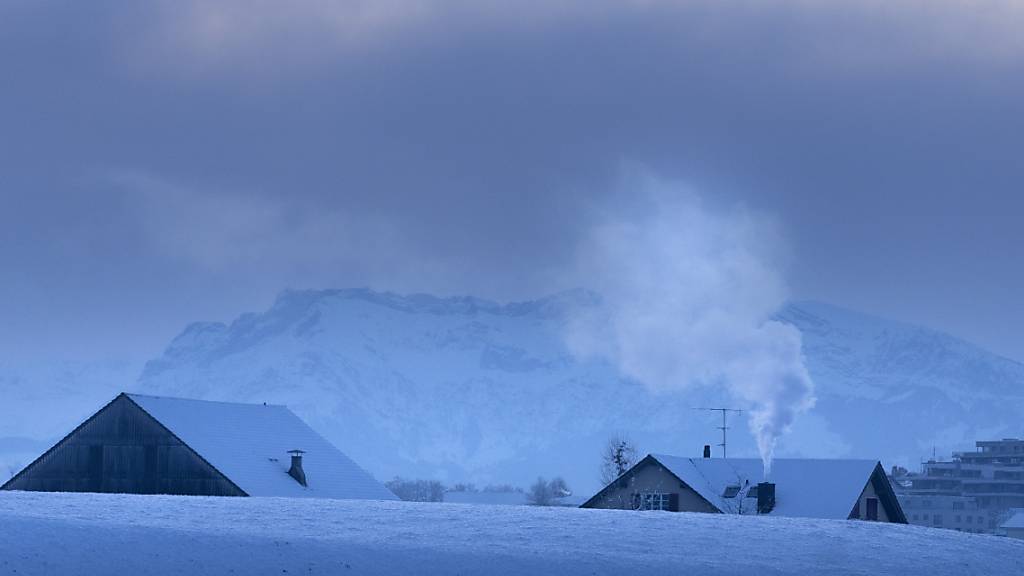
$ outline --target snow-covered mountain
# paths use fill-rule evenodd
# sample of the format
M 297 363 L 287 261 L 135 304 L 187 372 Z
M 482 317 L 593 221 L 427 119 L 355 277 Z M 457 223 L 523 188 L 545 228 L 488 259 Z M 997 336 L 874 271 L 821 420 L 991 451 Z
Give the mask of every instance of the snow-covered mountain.
M 364 290 L 286 291 L 267 312 L 243 315 L 229 325 L 208 322 L 190 325 L 160 357 L 147 364 L 134 389 L 153 394 L 288 404 L 357 461 L 383 479 L 396 475 L 524 484 L 539 475 L 564 475 L 579 491 L 596 488 L 600 445 L 613 432 L 629 434 L 644 451 L 698 455 L 703 445 L 720 442 L 718 415 L 691 408 L 732 403 L 720 390 L 698 389 L 655 395 L 640 384 L 623 378 L 608 362 L 575 358 L 564 345 L 564 333 L 575 314 L 601 304 L 596 296 L 579 290 L 535 301 L 501 305 L 472 298 L 406 297 Z M 801 418 L 778 452 L 789 455 L 874 457 L 890 463 L 913 464 L 936 448 L 940 454 L 972 446 L 973 439 L 1021 435 L 1024 407 L 1024 366 L 935 331 L 888 321 L 821 304 L 789 304 L 778 316 L 803 331 L 805 355 L 817 386 L 818 406 Z M 744 422 L 737 420 L 729 438 L 730 455 L 757 454 Z
M 952 450 L 974 450 L 974 440 L 1021 436 L 1024 431 L 1024 364 L 991 353 L 965 341 L 937 331 L 862 314 L 821 303 L 804 302 L 788 305 L 778 317 L 798 327 L 803 335 L 803 350 L 817 387 L 818 402 L 810 421 L 824 421 L 850 454 L 882 458 L 889 462 L 915 466 L 934 452 L 947 458 Z

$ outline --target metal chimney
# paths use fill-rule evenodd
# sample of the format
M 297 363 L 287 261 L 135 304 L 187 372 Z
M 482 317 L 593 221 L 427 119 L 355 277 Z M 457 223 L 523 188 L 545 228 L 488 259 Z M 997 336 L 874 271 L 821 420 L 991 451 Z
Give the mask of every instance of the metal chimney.
M 757 514 L 767 514 L 772 511 L 776 503 L 775 492 L 776 487 L 774 483 L 766 482 L 762 482 L 757 485 Z
M 711 449 L 710 445 L 704 445 L 703 452 L 703 458 L 711 458 Z
M 303 469 L 302 462 L 303 455 L 305 451 L 297 449 L 288 451 L 291 456 L 291 465 L 288 474 L 304 487 L 307 486 L 306 476 Z

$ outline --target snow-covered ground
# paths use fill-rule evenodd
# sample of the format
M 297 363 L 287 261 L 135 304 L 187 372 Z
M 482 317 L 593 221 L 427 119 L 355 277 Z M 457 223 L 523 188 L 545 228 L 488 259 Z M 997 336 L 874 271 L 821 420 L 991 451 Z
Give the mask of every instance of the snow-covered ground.
M 858 522 L 672 513 L 419 503 L 245 498 L 216 498 L 0 492 L 0 574 L 39 575 L 79 574 L 132 576 L 142 574 L 557 574 L 561 575 L 634 574 L 767 575 L 773 574 L 886 575 L 1024 574 L 1024 541 L 917 527 Z

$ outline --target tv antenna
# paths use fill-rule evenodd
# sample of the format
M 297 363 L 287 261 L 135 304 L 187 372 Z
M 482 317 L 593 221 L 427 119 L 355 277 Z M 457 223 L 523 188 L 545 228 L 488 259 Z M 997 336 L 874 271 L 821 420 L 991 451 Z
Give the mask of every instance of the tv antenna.
M 727 424 L 727 414 L 730 412 L 741 413 L 743 410 L 732 408 L 706 407 L 694 408 L 694 410 L 711 411 L 721 412 L 722 418 L 722 425 L 718 428 L 722 433 L 722 441 L 719 445 L 722 449 L 722 457 L 727 458 L 727 431 L 729 427 Z

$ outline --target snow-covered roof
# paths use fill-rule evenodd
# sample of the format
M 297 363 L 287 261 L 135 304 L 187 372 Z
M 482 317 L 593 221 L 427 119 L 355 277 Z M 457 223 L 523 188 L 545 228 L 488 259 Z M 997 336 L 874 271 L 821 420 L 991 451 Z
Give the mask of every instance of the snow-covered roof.
M 777 459 L 773 460 L 769 481 L 776 484 L 776 502 L 771 514 L 777 516 L 835 519 L 846 519 L 869 481 L 879 462 L 872 460 L 808 459 Z M 763 463 L 758 459 L 690 458 L 656 454 L 651 454 L 654 458 L 714 506 L 726 513 L 755 513 L 756 505 L 753 499 L 723 497 L 729 485 L 743 487 L 747 481 L 751 487 L 764 480 Z
M 1019 510 L 1014 514 L 1005 522 L 999 528 L 1008 529 L 1024 529 L 1024 510 Z
M 233 403 L 126 394 L 132 401 L 157 420 L 225 476 L 250 496 L 265 496 L 396 500 L 395 496 L 368 473 L 311 428 L 285 406 Z M 289 450 L 304 450 L 303 465 L 308 487 L 304 487 L 287 474 L 290 464 Z

